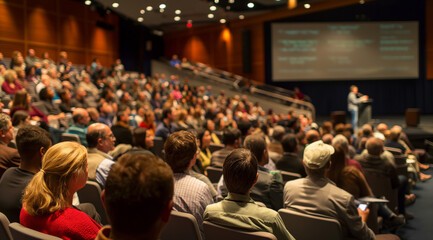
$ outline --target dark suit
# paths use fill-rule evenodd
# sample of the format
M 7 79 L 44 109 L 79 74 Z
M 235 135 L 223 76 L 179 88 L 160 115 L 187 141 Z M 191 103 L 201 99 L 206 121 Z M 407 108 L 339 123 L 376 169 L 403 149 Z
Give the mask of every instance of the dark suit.
M 281 159 L 276 163 L 276 167 L 278 170 L 290 172 L 295 173 L 299 173 L 302 177 L 306 177 L 306 173 L 303 165 L 297 154 L 293 153 L 286 153 L 288 152 L 284 153 Z
M 1 142 L 0 143 L 0 178 L 7 169 L 11 167 L 18 167 L 20 163 L 20 156 L 17 150 L 13 148 L 8 147 L 7 145 Z

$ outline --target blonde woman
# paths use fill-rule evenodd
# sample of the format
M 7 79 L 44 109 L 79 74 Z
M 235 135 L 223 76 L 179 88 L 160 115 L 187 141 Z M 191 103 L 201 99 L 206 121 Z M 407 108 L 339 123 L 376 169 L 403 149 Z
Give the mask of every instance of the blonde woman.
M 74 142 L 63 142 L 55 145 L 49 149 L 43 157 L 41 170 L 37 173 L 24 191 L 23 201 L 23 207 L 20 214 L 20 223 L 25 226 L 38 231 L 65 239 L 94 239 L 101 226 L 84 213 L 72 206 L 73 194 L 85 185 L 88 177 L 87 154 L 86 148 L 79 144 Z

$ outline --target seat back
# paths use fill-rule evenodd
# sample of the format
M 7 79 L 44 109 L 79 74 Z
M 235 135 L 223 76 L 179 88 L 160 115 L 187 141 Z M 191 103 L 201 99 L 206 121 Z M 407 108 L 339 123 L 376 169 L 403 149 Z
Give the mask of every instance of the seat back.
M 407 161 L 407 155 L 399 154 L 401 155 L 394 155 L 395 162 L 397 174 L 400 175 L 402 175 L 409 176 L 408 171 L 408 165 L 406 159 Z
M 160 240 L 175 240 L 180 239 L 197 240 L 201 240 L 200 231 L 196 220 L 194 216 L 188 213 L 179 212 L 175 211 L 172 211 L 169 221 L 161 233 Z
M 373 169 L 364 169 L 364 175 L 372 191 L 374 196 L 382 197 L 383 195 L 389 201 L 388 206 L 391 210 L 395 210 L 398 206 L 397 199 L 398 190 L 396 189 L 392 189 L 391 180 L 389 177 L 383 175 L 380 171 L 376 171 Z
M 101 218 L 101 222 L 104 226 L 105 225 L 109 224 L 107 214 L 101 198 L 101 189 L 98 183 L 93 181 L 87 181 L 86 185 L 84 187 L 77 191 L 78 196 L 80 201 L 80 203 L 92 203 L 99 214 Z
M 80 140 L 78 135 L 66 133 L 62 133 L 61 138 L 61 142 L 68 141 L 72 141 L 80 143 Z
M 281 171 L 281 172 L 283 183 L 285 183 L 289 181 L 297 179 L 303 177 L 300 174 L 296 173 L 289 172 L 285 171 Z
M 157 156 L 163 159 L 164 159 L 164 152 L 163 154 L 164 146 L 164 140 L 160 137 L 154 137 L 154 145 L 150 152 L 152 152 Z
M 224 145 L 220 144 L 216 144 L 212 143 L 209 145 L 209 149 L 211 153 L 212 153 L 216 151 L 220 150 L 224 148 Z
M 4 214 L 0 212 L 0 239 L 9 240 L 13 240 L 11 233 L 9 229 L 9 225 L 10 223 L 8 219 Z
M 338 240 L 343 239 L 341 227 L 338 221 L 335 219 L 328 218 L 310 215 L 302 213 L 287 209 L 281 209 L 278 211 L 287 229 L 293 237 L 299 240 L 313 240 L 317 239 L 326 240 Z
M 204 221 L 203 224 L 204 233 L 206 240 L 237 240 L 241 239 L 250 240 L 277 240 L 277 238 L 272 234 L 268 232 L 248 232 L 236 229 L 234 229 L 222 226 L 206 221 Z
M 393 155 L 399 155 L 404 154 L 401 149 L 397 148 L 389 147 L 384 147 L 384 150 L 391 152 Z
M 218 183 L 223 173 L 223 172 L 222 168 L 213 167 L 209 167 L 205 170 L 207 171 L 207 175 L 211 182 L 214 183 Z
M 61 238 L 43 233 L 26 227 L 18 223 L 14 222 L 9 225 L 9 228 L 12 236 L 14 240 L 61 240 Z

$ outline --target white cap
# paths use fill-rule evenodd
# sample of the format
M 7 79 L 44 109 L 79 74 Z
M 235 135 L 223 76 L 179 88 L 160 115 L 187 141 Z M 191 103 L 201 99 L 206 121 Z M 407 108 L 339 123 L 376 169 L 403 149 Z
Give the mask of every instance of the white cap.
M 333 147 L 330 145 L 323 143 L 324 142 L 320 140 L 315 142 L 314 142 L 307 146 L 304 151 L 304 155 L 303 159 L 305 166 L 311 169 L 319 169 L 326 165 L 326 164 L 329 160 L 331 156 L 335 151 Z

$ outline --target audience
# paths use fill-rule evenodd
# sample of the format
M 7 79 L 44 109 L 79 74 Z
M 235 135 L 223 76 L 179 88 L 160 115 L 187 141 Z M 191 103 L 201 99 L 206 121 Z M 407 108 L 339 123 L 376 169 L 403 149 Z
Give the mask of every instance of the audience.
M 57 144 L 50 148 L 43 156 L 41 169 L 35 175 L 26 188 L 22 199 L 23 205 L 20 215 L 20 223 L 29 228 L 65 239 L 94 239 L 101 228 L 99 224 L 83 212 L 73 207 L 72 203 L 73 199 L 73 194 L 80 189 L 86 184 L 88 171 L 87 162 L 87 153 L 85 148 L 80 144 L 73 142 L 65 142 Z
M 89 167 L 88 176 L 89 180 L 97 181 L 103 188 L 109 171 L 114 163 L 113 158 L 107 153 L 114 149 L 114 144 L 116 139 L 113 134 L 111 130 L 107 125 L 100 123 L 94 123 L 88 127 L 86 138 L 88 145 L 88 169 Z
M 329 161 L 335 149 L 332 146 L 325 144 L 321 141 L 317 141 L 305 147 L 303 163 L 308 177 L 287 182 L 284 188 L 284 206 L 289 209 L 308 214 L 330 218 L 337 220 L 340 224 L 344 238 L 369 239 L 383 239 L 381 235 L 376 236 L 372 230 L 367 227 L 366 222 L 369 212 L 368 208 L 364 211 L 358 208 L 355 204 L 353 195 L 335 186 L 333 182 L 326 178 L 325 174 L 328 170 L 331 164 Z M 384 236 L 385 239 L 391 239 L 387 236 Z M 392 239 L 399 239 L 396 236 Z
M 188 172 L 195 163 L 198 153 L 197 141 L 195 136 L 191 132 L 185 131 L 180 131 L 172 134 L 168 137 L 164 144 L 165 156 L 165 160 L 170 166 L 174 174 L 174 204 L 173 209 L 177 211 L 189 213 L 195 217 L 200 228 L 202 231 L 203 214 L 206 206 L 214 202 L 210 189 L 205 183 L 191 176 Z
M 107 212 L 110 224 L 99 231 L 96 240 L 111 239 L 115 240 L 126 239 L 141 239 L 158 240 L 162 230 L 168 221 L 173 205 L 173 173 L 169 166 L 161 160 L 154 156 L 143 154 L 124 154 L 112 168 L 107 178 L 105 187 L 102 196 Z
M 283 155 L 281 159 L 277 161 L 276 166 L 277 169 L 280 170 L 299 174 L 303 177 L 307 176 L 306 175 L 305 170 L 302 164 L 302 162 L 297 153 L 298 151 L 298 141 L 295 134 L 290 133 L 283 136 L 282 141 L 282 146 L 284 151 Z
M 4 213 L 8 218 L 10 222 L 19 222 L 19 217 L 22 206 L 21 198 L 22 198 L 24 190 L 35 174 L 40 170 L 42 163 L 42 157 L 51 145 L 51 140 L 48 132 L 39 127 L 29 125 L 21 128 L 20 129 L 17 134 L 17 147 L 21 159 L 19 167 L 12 167 L 8 168 L 1 178 L 0 181 L 0 212 Z
M 87 147 L 87 142 L 86 135 L 88 126 L 90 119 L 89 114 L 85 109 L 81 108 L 77 108 L 72 112 L 73 125 L 69 127 L 67 133 L 78 135 L 81 144 Z
M 287 230 L 279 214 L 275 211 L 271 209 L 257 205 L 250 197 L 250 191 L 259 178 L 258 167 L 258 162 L 254 155 L 247 149 L 236 149 L 230 153 L 224 161 L 223 170 L 224 182 L 228 189 L 229 193 L 225 199 L 218 203 L 207 206 L 203 216 L 204 220 L 220 225 L 231 228 L 239 229 L 247 231 L 260 231 L 269 232 L 275 235 L 277 239 L 281 240 L 286 239 L 294 239 Z
M 14 128 L 11 121 L 10 117 L 4 113 L 0 113 L 0 178 L 7 169 L 11 167 L 18 167 L 20 163 L 20 156 L 17 150 L 8 146 L 14 138 Z
M 222 168 L 225 158 L 229 155 L 231 151 L 241 146 L 241 132 L 237 129 L 233 128 L 231 129 L 225 129 L 223 135 L 223 142 L 225 146 L 224 148 L 212 153 L 211 160 L 211 166 L 216 167 Z

